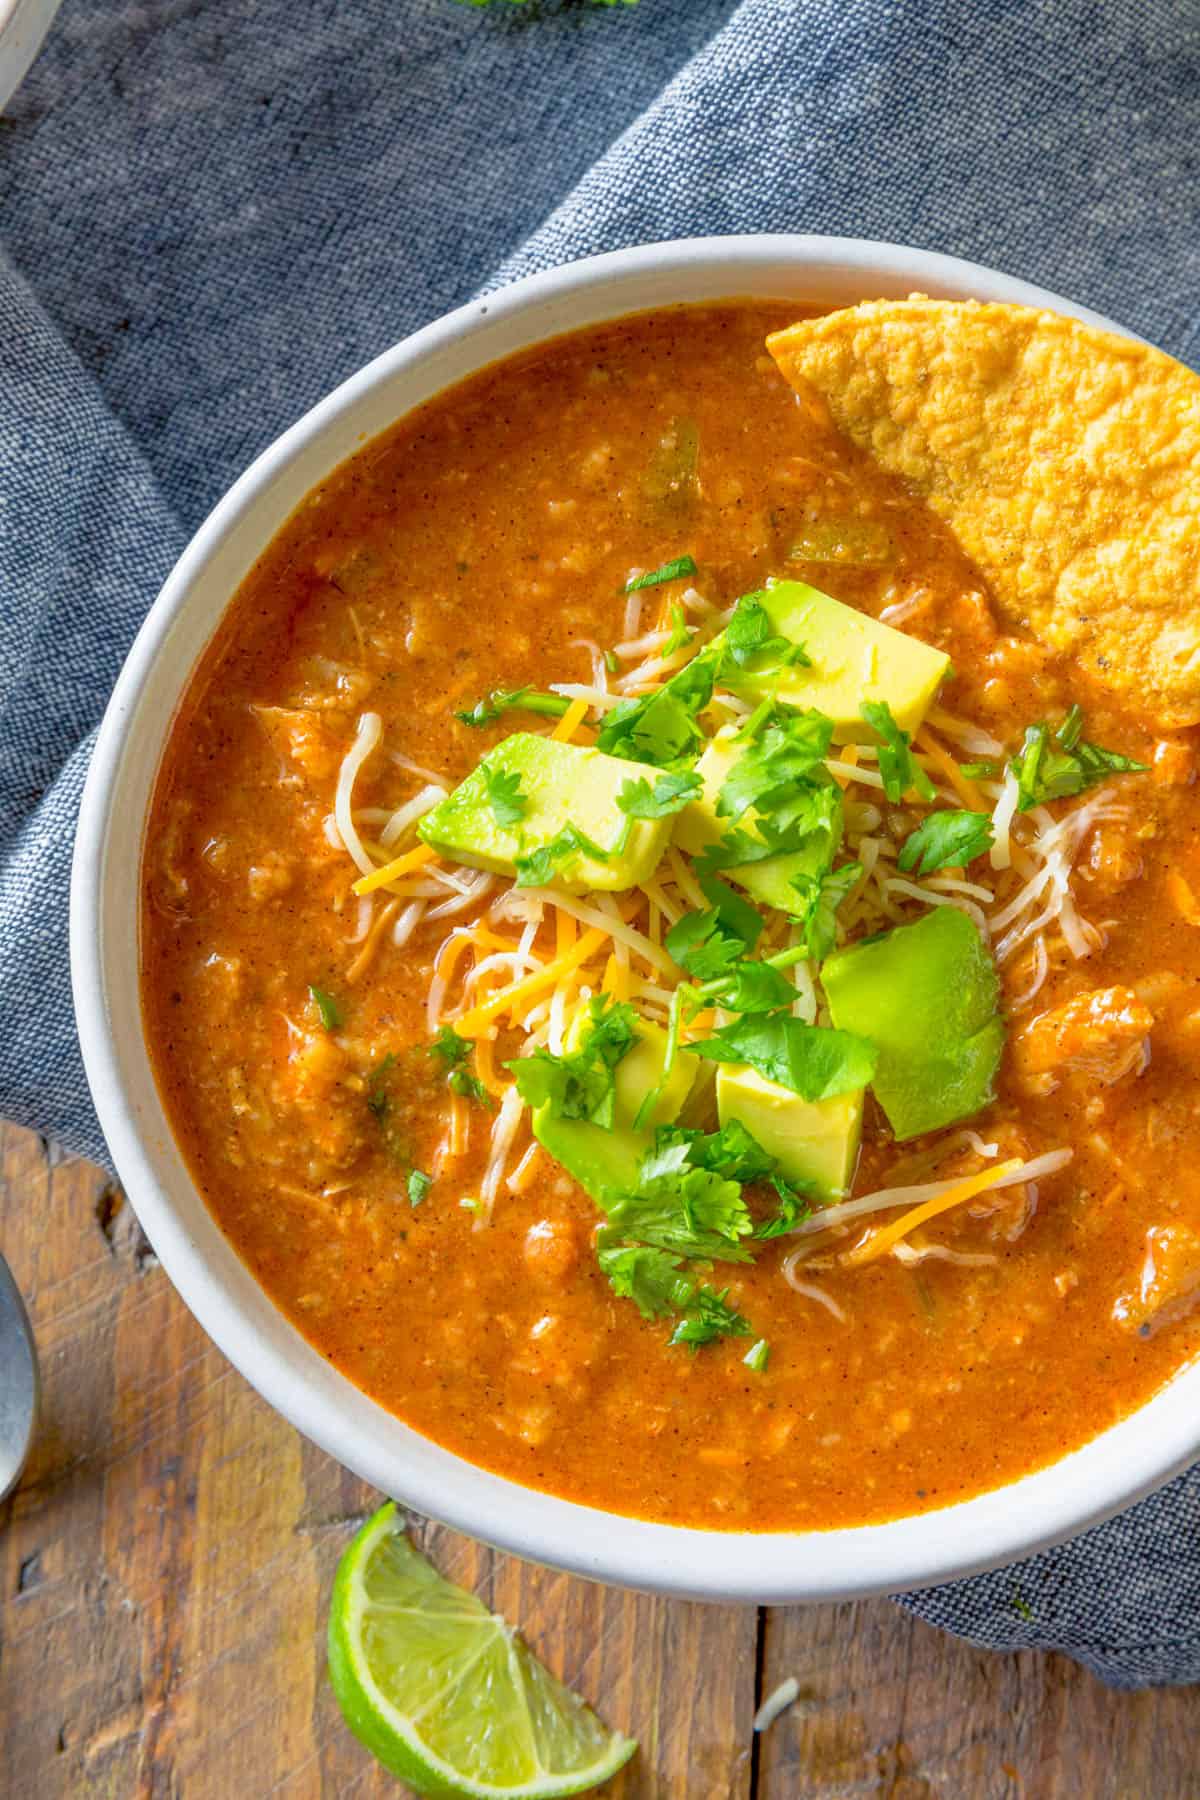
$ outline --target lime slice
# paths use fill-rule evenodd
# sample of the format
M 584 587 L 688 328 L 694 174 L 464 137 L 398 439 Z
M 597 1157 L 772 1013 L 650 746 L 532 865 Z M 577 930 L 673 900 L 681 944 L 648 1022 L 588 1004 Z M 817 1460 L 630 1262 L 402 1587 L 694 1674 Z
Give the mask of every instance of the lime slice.
M 514 1630 L 472 1595 L 446 1582 L 412 1546 L 393 1505 L 387 1504 L 363 1527 L 342 1557 L 334 1585 L 328 1638 L 331 1679 L 349 1728 L 383 1764 L 423 1795 L 539 1800 L 582 1793 L 608 1779 L 633 1756 L 637 1742 L 607 1730 L 584 1703 L 561 1684 L 534 1657 Z

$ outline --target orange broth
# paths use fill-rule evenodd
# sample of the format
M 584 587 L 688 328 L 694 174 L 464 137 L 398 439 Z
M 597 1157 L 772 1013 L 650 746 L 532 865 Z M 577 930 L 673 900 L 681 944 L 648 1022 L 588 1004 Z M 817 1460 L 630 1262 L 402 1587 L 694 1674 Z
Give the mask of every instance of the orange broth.
M 144 1014 L 159 1083 L 183 1155 L 221 1227 L 277 1304 L 330 1362 L 410 1425 L 466 1458 L 528 1485 L 640 1518 L 739 1530 L 809 1529 L 885 1520 L 976 1494 L 1054 1460 L 1138 1406 L 1196 1351 L 1200 1324 L 1182 1300 L 1130 1324 L 1152 1231 L 1200 1229 L 1195 1056 L 1200 1029 L 1200 877 L 1188 734 L 1167 741 L 1030 641 L 1001 631 L 976 574 L 936 518 L 796 401 L 762 343 L 800 309 L 746 302 L 645 314 L 568 337 L 482 372 L 375 438 L 306 499 L 245 581 L 187 693 L 165 754 L 147 831 L 142 925 Z M 772 1347 L 764 1374 L 744 1366 L 745 1338 L 688 1352 L 611 1291 L 592 1254 L 596 1205 L 542 1153 L 525 1166 L 518 1192 L 502 1182 L 489 1223 L 459 1202 L 478 1196 L 495 1112 L 455 1099 L 461 1153 L 447 1155 L 452 1103 L 425 1016 L 434 955 L 464 914 L 424 920 L 401 948 L 391 938 L 407 899 L 352 897 L 355 869 L 328 828 L 339 767 L 365 710 L 381 717 L 383 740 L 357 777 L 353 805 L 383 820 L 435 774 L 450 787 L 502 736 L 553 723 L 514 712 L 478 731 L 453 717 L 491 689 L 593 680 L 590 650 L 621 641 L 627 576 L 687 552 L 696 561 L 695 591 L 720 609 L 774 575 L 798 576 L 873 614 L 902 603 L 902 628 L 949 651 L 956 671 L 942 704 L 1013 749 L 1025 724 L 1084 704 L 1089 737 L 1151 763 L 1150 773 L 1123 777 L 1124 816 L 1096 825 L 1078 862 L 1076 897 L 1104 944 L 1079 962 L 1055 943 L 1037 1004 L 1014 1016 L 1013 1031 L 1069 997 L 1120 982 L 1144 992 L 1155 1018 L 1149 1067 L 1109 1083 L 1074 1068 L 1041 1092 L 1006 1054 L 994 1104 L 970 1125 L 1007 1157 L 1071 1146 L 1073 1162 L 1048 1180 L 951 1211 L 918 1234 L 933 1255 L 814 1272 L 815 1299 L 784 1279 L 787 1237 L 713 1277 Z M 855 1194 L 884 1185 L 914 1146 L 895 1146 L 871 1101 Z M 841 560 L 829 519 L 870 525 L 875 561 Z M 687 583 L 646 590 L 641 629 L 651 630 Z M 484 1066 L 498 1089 L 520 1037 L 504 1030 Z M 787 560 L 818 521 L 834 561 Z M 373 1084 L 387 1054 L 396 1058 L 385 1130 Z M 1010 1001 L 1031 983 L 1023 951 L 1001 969 Z M 419 1206 L 406 1197 L 407 1167 L 436 1173 Z M 308 991 L 333 996 L 341 1024 L 324 1031 Z M 530 1142 L 522 1122 L 509 1172 Z

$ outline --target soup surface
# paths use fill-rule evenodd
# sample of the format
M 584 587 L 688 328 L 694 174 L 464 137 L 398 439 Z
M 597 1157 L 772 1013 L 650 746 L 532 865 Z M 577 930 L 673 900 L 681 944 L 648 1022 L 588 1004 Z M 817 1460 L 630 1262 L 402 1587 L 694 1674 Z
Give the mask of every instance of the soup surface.
M 1200 1284 L 1200 1131 L 1192 1066 L 1200 1036 L 1200 884 L 1191 733 L 1164 737 L 1030 639 L 1002 634 L 978 575 L 934 515 L 796 399 L 763 344 L 798 308 L 734 303 L 635 317 L 559 341 L 480 374 L 376 438 L 306 499 L 245 582 L 188 693 L 165 755 L 146 840 L 143 909 L 144 1011 L 162 1092 L 184 1156 L 219 1223 L 269 1293 L 322 1354 L 410 1425 L 473 1461 L 529 1485 L 620 1512 L 691 1525 L 755 1530 L 836 1527 L 935 1508 L 1042 1466 L 1128 1413 L 1196 1351 Z M 965 1123 L 900 1144 L 869 1094 L 852 1195 L 1034 1163 L 1033 1177 L 977 1192 L 868 1254 L 880 1215 L 760 1239 L 752 1261 L 719 1263 L 704 1278 L 752 1331 L 691 1347 L 614 1290 L 595 1257 L 598 1205 L 534 1140 L 505 1065 L 535 1040 L 561 1053 L 564 1011 L 602 986 L 662 1023 L 668 925 L 706 898 L 677 850 L 632 893 L 573 895 L 573 911 L 469 867 L 416 854 L 374 892 L 354 894 L 361 872 L 410 852 L 416 816 L 514 731 L 571 730 L 574 720 L 513 710 L 479 726 L 455 717 L 495 690 L 577 685 L 598 696 L 573 740 L 586 745 L 615 695 L 645 694 L 709 640 L 734 602 L 775 577 L 803 581 L 948 653 L 954 666 L 913 745 L 945 804 L 992 815 L 1025 726 L 1083 707 L 1088 739 L 1147 765 L 1018 816 L 1009 867 L 897 868 L 922 809 L 887 797 L 876 746 L 831 753 L 861 874 L 836 915 L 843 943 L 951 904 L 979 923 L 997 963 L 1008 1033 L 992 1100 Z M 626 593 L 630 578 L 685 556 L 689 573 Z M 798 959 L 796 1016 L 821 1004 Z M 796 942 L 771 919 L 766 946 Z

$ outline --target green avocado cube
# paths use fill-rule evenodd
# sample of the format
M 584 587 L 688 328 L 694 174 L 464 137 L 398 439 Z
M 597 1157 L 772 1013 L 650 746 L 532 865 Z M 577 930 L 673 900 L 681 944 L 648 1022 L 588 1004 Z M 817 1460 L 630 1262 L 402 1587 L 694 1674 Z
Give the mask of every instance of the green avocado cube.
M 898 1140 L 905 1140 L 972 1116 L 991 1100 L 1004 1039 L 1004 1024 L 997 1011 L 999 984 L 994 962 L 974 922 L 956 907 L 937 907 L 915 924 L 902 926 L 838 951 L 825 962 L 820 973 L 835 1027 L 870 1038 L 880 1051 L 873 1088 Z
M 719 1064 L 717 1069 L 716 1086 L 719 1117 L 722 1126 L 734 1120 L 742 1124 L 777 1162 L 784 1177 L 791 1182 L 814 1184 L 825 1203 L 842 1198 L 851 1183 L 860 1145 L 865 1090 L 858 1089 L 813 1103 L 742 1064 Z
M 836 823 L 832 833 L 814 833 L 810 843 L 797 851 L 722 870 L 722 875 L 743 888 L 757 901 L 785 912 L 797 911 L 797 897 L 792 881 L 796 875 L 819 876 L 827 870 L 841 842 L 842 824 L 840 808 L 835 815 Z M 695 768 L 704 783 L 703 792 L 676 816 L 675 844 L 694 857 L 719 840 L 732 821 L 720 818 L 716 809 L 721 787 L 747 745 L 738 741 L 738 727 L 729 726 L 714 735 Z M 752 822 L 743 817 L 735 823 L 757 836 Z
M 802 709 L 816 708 L 833 720 L 838 741 L 873 741 L 873 734 L 860 717 L 863 701 L 886 702 L 899 726 L 911 735 L 919 728 L 949 666 L 950 657 L 921 641 L 880 622 L 804 583 L 792 581 L 771 581 L 759 596 L 777 634 L 803 646 L 812 666 L 791 665 L 755 672 L 726 672 L 723 678 L 729 687 L 754 698 L 775 697 L 780 703 Z
M 572 847 L 555 866 L 551 880 L 566 891 L 627 890 L 651 876 L 667 845 L 672 820 L 630 820 L 617 802 L 625 783 L 646 778 L 644 766 L 588 748 L 525 732 L 501 741 L 454 791 L 422 818 L 417 832 L 422 841 L 453 861 L 513 878 L 518 859 L 548 845 L 571 826 L 607 855 L 600 856 Z M 493 795 L 515 792 L 518 817 L 502 824 L 507 809 L 502 800 L 498 811 Z
M 633 1124 L 645 1099 L 661 1079 L 667 1048 L 667 1032 L 647 1020 L 638 1024 L 638 1040 L 615 1066 L 614 1122 L 611 1130 L 588 1121 L 552 1117 L 548 1105 L 535 1109 L 532 1119 L 533 1135 L 599 1205 L 636 1189 L 641 1160 L 653 1147 L 653 1127 L 675 1121 L 687 1101 L 699 1067 L 698 1059 L 686 1051 L 678 1051 L 663 1091 L 640 1130 Z M 588 1007 L 580 1005 L 565 1038 L 567 1050 L 577 1049 L 588 1024 Z

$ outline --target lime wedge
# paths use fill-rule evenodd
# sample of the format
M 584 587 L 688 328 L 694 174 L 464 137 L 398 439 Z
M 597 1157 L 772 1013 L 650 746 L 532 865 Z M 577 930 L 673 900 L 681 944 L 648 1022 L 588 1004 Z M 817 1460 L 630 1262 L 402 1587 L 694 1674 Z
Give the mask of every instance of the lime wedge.
M 557 1681 L 534 1657 L 514 1630 L 472 1595 L 446 1582 L 412 1546 L 394 1506 L 388 1503 L 362 1528 L 342 1557 L 334 1584 L 328 1639 L 331 1681 L 348 1726 L 376 1757 L 420 1794 L 490 1800 L 545 1800 L 582 1793 L 607 1780 L 633 1756 L 637 1742 L 608 1731 L 581 1700 Z

